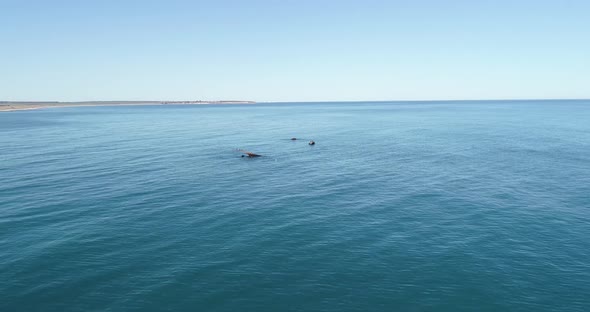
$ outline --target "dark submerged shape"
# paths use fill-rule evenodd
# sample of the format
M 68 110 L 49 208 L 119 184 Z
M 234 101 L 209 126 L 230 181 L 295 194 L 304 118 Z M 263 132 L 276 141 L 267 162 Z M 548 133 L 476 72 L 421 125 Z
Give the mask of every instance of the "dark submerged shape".
M 246 156 L 250 158 L 263 156 L 261 155 L 244 150 L 239 149 L 238 151 L 244 154 L 240 156 L 242 157 L 246 157 Z

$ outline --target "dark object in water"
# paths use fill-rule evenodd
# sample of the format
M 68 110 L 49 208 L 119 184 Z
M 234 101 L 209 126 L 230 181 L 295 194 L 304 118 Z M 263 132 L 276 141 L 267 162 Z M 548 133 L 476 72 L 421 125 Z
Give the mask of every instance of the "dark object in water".
M 290 139 L 292 140 L 296 140 L 298 139 L 294 137 L 292 138 Z
M 307 144 L 311 145 L 315 145 L 315 142 L 312 140 Z
M 256 154 L 245 150 L 239 149 L 238 151 L 244 154 L 240 156 L 243 157 L 250 157 L 248 158 L 259 157 L 263 155 Z

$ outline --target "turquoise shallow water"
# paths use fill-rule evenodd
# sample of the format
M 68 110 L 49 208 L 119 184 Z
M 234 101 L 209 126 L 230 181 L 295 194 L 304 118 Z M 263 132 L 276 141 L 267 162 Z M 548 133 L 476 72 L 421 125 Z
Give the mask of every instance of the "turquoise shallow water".
M 63 108 L 0 113 L 0 311 L 589 311 L 590 303 L 590 101 L 507 101 L 497 102 L 298 103 L 241 106 L 168 106 Z M 255 159 L 240 158 L 235 148 L 244 148 L 266 155 Z M 316 147 L 288 139 L 294 136 L 317 141 Z

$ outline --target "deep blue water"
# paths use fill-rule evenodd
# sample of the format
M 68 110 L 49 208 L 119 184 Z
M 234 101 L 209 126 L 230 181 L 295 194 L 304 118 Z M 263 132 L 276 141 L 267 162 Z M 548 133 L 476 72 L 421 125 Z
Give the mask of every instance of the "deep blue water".
M 590 311 L 590 101 L 506 101 L 502 102 L 329 103 L 260 104 L 249 106 L 193 106 L 83 107 L 0 113 L 0 311 Z M 234 149 L 242 148 L 265 155 L 254 159 L 242 158 Z M 309 138 L 318 142 L 315 146 L 306 145 Z

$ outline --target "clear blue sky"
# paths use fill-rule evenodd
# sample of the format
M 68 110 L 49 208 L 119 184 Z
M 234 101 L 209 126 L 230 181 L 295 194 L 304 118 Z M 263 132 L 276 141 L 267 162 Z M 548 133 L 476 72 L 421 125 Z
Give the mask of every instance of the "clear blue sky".
M 539 98 L 590 98 L 590 0 L 435 1 L 347 1 L 343 0 L 209 1 L 109 1 L 44 1 L 0 0 L 0 100 L 78 100 L 205 99 L 246 99 L 263 101 L 466 99 Z

